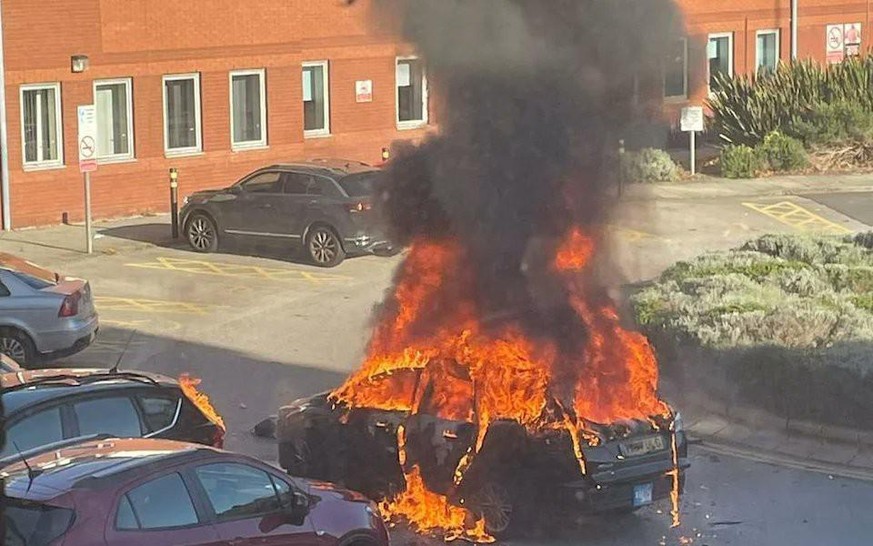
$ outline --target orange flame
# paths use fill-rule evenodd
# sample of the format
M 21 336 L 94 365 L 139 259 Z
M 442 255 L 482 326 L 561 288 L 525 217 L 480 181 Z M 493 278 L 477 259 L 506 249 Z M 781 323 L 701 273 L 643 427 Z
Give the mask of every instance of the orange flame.
M 527 337 L 518 321 L 509 320 L 497 330 L 485 328 L 472 297 L 474 285 L 467 272 L 462 248 L 453 241 L 416 241 L 398 274 L 395 290 L 387 301 L 383 321 L 376 326 L 364 364 L 331 396 L 334 401 L 348 406 L 427 413 L 448 419 L 468 421 L 477 424 L 477 440 L 460 461 L 455 471 L 455 485 L 460 484 L 483 444 L 490 424 L 499 419 L 515 420 L 533 434 L 550 429 L 568 430 L 581 474 L 587 472 L 581 442 L 596 446 L 599 437 L 586 428 L 585 422 L 607 424 L 630 419 L 652 420 L 653 416 L 669 414 L 669 408 L 657 396 L 658 370 L 655 355 L 645 336 L 623 329 L 616 311 L 588 281 L 587 270 L 595 251 L 595 240 L 576 227 L 568 232 L 555 252 L 551 267 L 570 294 L 570 302 L 583 327 L 578 336 L 585 342 L 579 354 L 568 355 L 560 352 L 552 341 Z M 405 431 L 398 434 L 399 457 L 406 477 L 406 489 L 392 500 L 382 503 L 383 514 L 391 521 L 403 516 L 420 532 L 443 531 L 447 537 L 478 541 L 489 540 L 482 521 L 476 521 L 467 509 L 450 505 L 445 497 L 427 490 L 418 467 L 406 468 Z M 558 400 L 552 391 L 555 367 L 575 370 L 575 386 L 568 404 Z M 414 386 L 417 373 L 434 388 L 425 408 Z M 415 329 L 423 317 L 429 318 L 427 332 Z M 454 301 L 450 312 L 438 305 L 446 301 Z M 550 410 L 554 401 L 560 410 Z
M 213 407 L 207 395 L 199 391 L 196 387 L 201 383 L 201 379 L 193 377 L 184 372 L 178 379 L 181 389 L 188 399 L 208 418 L 210 422 L 219 426 L 224 430 L 226 429 L 223 419 Z

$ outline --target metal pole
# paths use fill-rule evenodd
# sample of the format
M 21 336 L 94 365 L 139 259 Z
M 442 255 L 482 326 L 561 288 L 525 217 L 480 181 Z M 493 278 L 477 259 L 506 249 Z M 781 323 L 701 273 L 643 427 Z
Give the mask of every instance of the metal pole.
M 623 194 L 624 173 L 623 164 L 625 152 L 625 143 L 624 139 L 619 139 L 619 147 L 618 182 L 618 197 L 621 198 Z
M 793 60 L 797 59 L 798 53 L 798 6 L 799 0 L 791 0 L 791 59 Z
M 177 183 L 178 174 L 176 168 L 170 168 L 169 172 L 170 180 L 170 202 L 171 224 L 172 238 L 176 240 L 179 236 L 178 211 L 178 181 Z
M 86 251 L 88 255 L 93 253 L 92 224 L 91 201 L 91 185 L 90 172 L 84 172 L 84 188 L 85 210 Z
M 0 0 L 0 200 L 2 200 L 2 219 L 3 229 L 7 231 L 12 230 L 10 194 L 10 183 L 9 166 L 6 92 L 5 55 L 3 45 L 2 0 Z
M 691 174 L 693 177 L 696 173 L 696 131 L 690 131 L 690 168 Z

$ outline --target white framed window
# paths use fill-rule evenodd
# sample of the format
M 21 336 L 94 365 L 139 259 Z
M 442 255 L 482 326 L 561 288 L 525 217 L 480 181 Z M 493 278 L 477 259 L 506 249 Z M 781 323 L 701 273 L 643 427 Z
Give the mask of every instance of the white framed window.
M 266 115 L 265 69 L 243 70 L 230 72 L 229 78 L 230 82 L 231 140 L 232 150 L 263 147 L 267 146 Z
M 94 81 L 93 90 L 97 124 L 97 159 L 103 161 L 128 160 L 134 157 L 133 107 L 132 102 L 132 85 L 130 77 L 121 79 L 101 80 Z
M 400 129 L 416 128 L 428 124 L 428 99 L 427 80 L 424 62 L 416 57 L 397 57 L 396 62 L 396 92 L 397 126 Z
M 304 137 L 330 135 L 330 118 L 329 77 L 328 61 L 318 61 L 316 62 L 305 62 L 302 66 L 302 75 L 304 114 Z
M 664 98 L 670 100 L 682 100 L 687 99 L 688 93 L 688 43 L 687 38 L 681 37 L 674 41 L 671 45 L 666 58 L 664 68 Z
M 61 106 L 61 90 L 60 83 L 21 85 L 20 90 L 22 145 L 23 166 L 34 168 L 63 166 L 63 142 Z
M 708 77 L 707 79 L 710 89 L 717 74 L 721 73 L 729 76 L 733 76 L 734 70 L 733 47 L 733 33 L 717 33 L 708 35 L 707 53 L 708 63 Z
M 780 29 L 757 30 L 756 37 L 756 74 L 761 75 L 771 73 L 775 71 L 780 59 Z
M 202 152 L 201 114 L 200 74 L 195 74 L 169 75 L 163 77 L 164 134 L 165 154 L 170 155 L 182 155 Z

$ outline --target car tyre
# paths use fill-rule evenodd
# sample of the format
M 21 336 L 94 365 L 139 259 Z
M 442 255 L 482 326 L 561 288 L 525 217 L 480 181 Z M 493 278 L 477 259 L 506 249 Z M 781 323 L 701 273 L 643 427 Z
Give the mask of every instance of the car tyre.
M 14 328 L 0 328 L 0 351 L 16 361 L 23 367 L 27 367 L 35 364 L 36 358 L 36 351 L 34 343 L 26 333 Z
M 516 527 L 519 518 L 516 512 L 517 507 L 510 489 L 505 485 L 495 480 L 489 480 L 484 483 L 471 494 L 467 504 L 472 512 L 479 518 L 484 518 L 486 532 L 499 540 L 508 538 L 513 532 Z
M 186 238 L 189 244 L 194 251 L 202 253 L 208 253 L 215 252 L 218 248 L 218 229 L 211 217 L 204 213 L 194 213 L 186 224 L 185 229 Z
M 344 261 L 346 255 L 342 247 L 340 239 L 332 229 L 326 226 L 316 226 L 311 228 L 307 234 L 305 243 L 307 255 L 311 263 L 317 266 L 328 268 L 335 267 Z

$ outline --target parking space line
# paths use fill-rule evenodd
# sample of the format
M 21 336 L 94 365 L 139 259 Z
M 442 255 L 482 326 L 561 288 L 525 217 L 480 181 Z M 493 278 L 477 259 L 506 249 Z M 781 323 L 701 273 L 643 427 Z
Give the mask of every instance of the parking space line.
M 186 302 L 131 298 L 95 296 L 94 301 L 99 311 L 129 311 L 153 314 L 173 314 L 206 315 L 216 306 L 203 305 Z
M 811 233 L 822 233 L 839 235 L 853 233 L 852 230 L 816 214 L 797 204 L 789 201 L 784 201 L 773 204 L 767 204 L 744 202 L 744 206 L 800 231 Z
M 637 242 L 645 240 L 667 240 L 659 236 L 653 234 L 624 227 L 612 224 L 606 226 L 607 231 L 630 242 Z
M 348 281 L 352 278 L 339 275 L 308 271 L 294 268 L 275 268 L 252 265 L 247 265 L 163 257 L 159 257 L 153 262 L 125 264 L 130 267 L 175 271 L 195 274 L 227 277 L 261 279 L 282 282 L 304 281 L 314 284 L 319 284 L 326 281 Z

